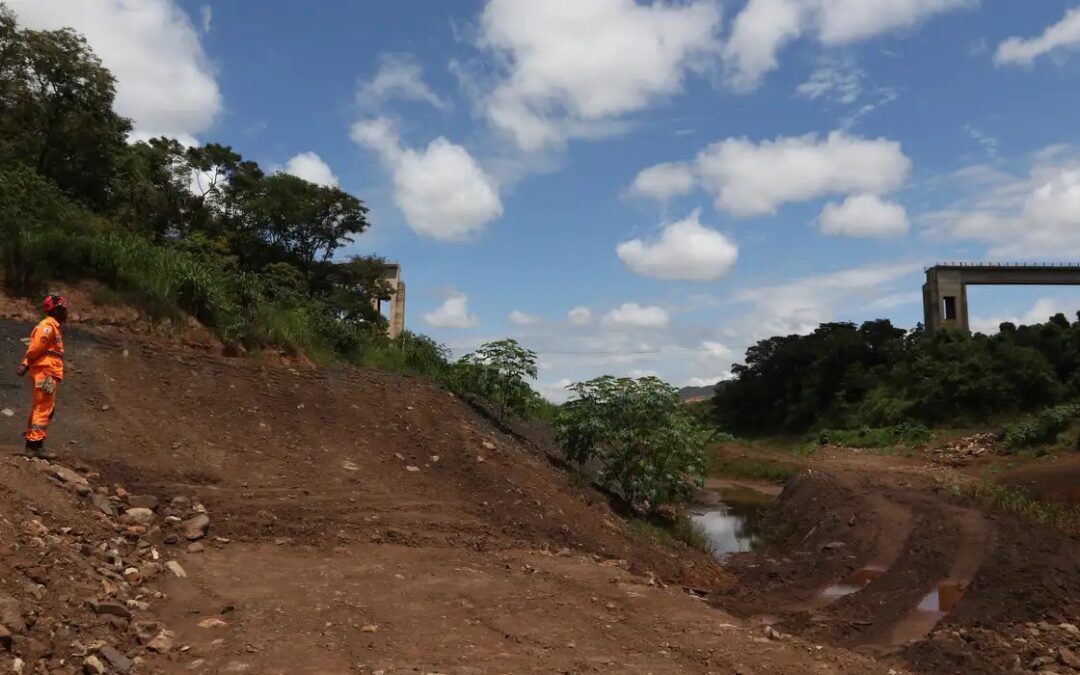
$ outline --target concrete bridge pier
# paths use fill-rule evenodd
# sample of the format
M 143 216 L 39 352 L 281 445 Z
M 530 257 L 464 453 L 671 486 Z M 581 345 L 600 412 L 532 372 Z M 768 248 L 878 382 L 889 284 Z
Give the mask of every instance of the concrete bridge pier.
M 934 274 L 927 274 L 927 282 L 923 285 L 924 307 L 924 325 L 930 332 L 944 328 L 953 328 L 970 332 L 967 293 L 967 285 L 963 280 L 960 272 L 942 270 Z

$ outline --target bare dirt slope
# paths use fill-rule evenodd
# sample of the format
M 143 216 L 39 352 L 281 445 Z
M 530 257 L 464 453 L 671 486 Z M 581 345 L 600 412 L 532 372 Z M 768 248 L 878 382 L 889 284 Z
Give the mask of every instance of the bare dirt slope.
M 682 588 L 723 589 L 731 579 L 698 553 L 677 554 L 633 539 L 606 505 L 578 489 L 529 449 L 494 431 L 479 415 L 444 392 L 416 380 L 349 369 L 317 370 L 225 359 L 149 338 L 71 330 L 65 339 L 70 362 L 50 443 L 63 466 L 81 468 L 89 484 L 79 489 L 56 478 L 56 467 L 15 459 L 11 445 L 0 458 L 0 513 L 15 540 L 2 553 L 3 588 L 26 621 L 9 647 L 0 645 L 0 670 L 6 658 L 26 661 L 25 672 L 79 672 L 82 658 L 109 647 L 142 661 L 132 672 L 360 673 L 399 672 L 886 673 L 890 667 L 841 650 L 815 647 L 795 639 L 765 639 L 762 632 L 707 606 Z M 0 405 L 14 414 L 0 417 L 0 436 L 17 439 L 28 410 L 26 386 L 5 369 L 0 374 Z M 126 562 L 179 561 L 186 578 L 151 567 L 143 580 L 92 562 L 101 546 L 115 545 Z M 153 497 L 155 511 L 144 526 L 99 512 L 90 500 L 106 497 L 119 512 Z M 16 364 L 29 323 L 1 322 L 0 362 Z M 176 520 L 191 518 L 201 506 L 209 512 L 210 530 L 191 547 Z M 113 598 L 128 606 L 130 617 L 88 609 L 87 601 Z M 41 508 L 51 539 L 17 525 Z M 169 644 L 147 645 L 146 622 L 167 634 Z M 122 575 L 103 588 L 104 573 Z

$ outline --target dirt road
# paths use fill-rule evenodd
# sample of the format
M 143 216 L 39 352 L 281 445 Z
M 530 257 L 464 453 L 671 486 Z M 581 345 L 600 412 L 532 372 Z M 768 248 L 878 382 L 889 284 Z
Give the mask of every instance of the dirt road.
M 89 333 L 72 329 L 67 336 L 68 370 L 50 443 L 65 467 L 78 468 L 86 485 L 65 481 L 63 469 L 15 458 L 9 446 L 0 460 L 0 513 L 7 545 L 0 556 L 0 602 L 23 619 L 4 658 L 26 663 L 24 672 L 75 673 L 109 646 L 136 660 L 130 672 L 279 673 L 406 673 L 615 672 L 668 673 L 886 673 L 897 666 L 794 638 L 776 639 L 688 594 L 682 587 L 721 590 L 733 580 L 700 553 L 671 551 L 633 538 L 602 500 L 571 485 L 538 454 L 493 430 L 481 417 L 443 391 L 407 378 L 343 369 L 317 370 L 224 358 L 122 333 Z M 0 434 L 17 439 L 28 407 L 24 384 L 3 368 L 0 379 Z M 0 322 L 0 362 L 17 363 L 28 324 Z M 192 504 L 209 512 L 209 531 L 191 544 L 177 534 L 178 520 L 192 516 Z M 157 561 L 181 563 L 185 578 L 163 572 L 156 561 L 126 568 L 129 560 Z M 168 640 L 150 641 L 138 632 L 150 621 Z M 127 599 L 127 606 L 111 609 L 106 601 Z

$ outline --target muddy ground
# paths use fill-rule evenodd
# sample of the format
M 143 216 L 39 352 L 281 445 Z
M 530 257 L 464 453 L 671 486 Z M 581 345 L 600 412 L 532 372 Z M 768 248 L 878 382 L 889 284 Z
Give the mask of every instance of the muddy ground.
M 727 567 L 740 582 L 710 598 L 712 603 L 753 622 L 768 623 L 783 631 L 881 658 L 896 658 L 916 672 L 953 673 L 1080 672 L 1080 659 L 1073 659 L 1080 640 L 1080 540 L 1005 514 L 988 512 L 947 486 L 940 467 L 930 466 L 921 458 L 884 457 L 833 448 L 805 464 L 810 468 L 790 481 L 761 526 L 769 540 L 765 552 L 733 556 Z M 947 606 L 934 605 L 936 590 Z
M 713 607 L 685 589 L 720 593 L 736 581 L 702 553 L 673 550 L 635 537 L 601 498 L 574 485 L 535 450 L 498 432 L 470 408 L 438 388 L 407 378 L 343 368 L 319 369 L 219 357 L 212 343 L 202 350 L 118 329 L 67 331 L 68 376 L 62 386 L 50 447 L 60 455 L 53 465 L 16 457 L 30 396 L 13 372 L 31 324 L 11 320 L 0 327 L 0 388 L 0 436 L 13 440 L 0 451 L 0 672 L 277 673 L 873 673 L 902 672 L 898 661 L 873 661 L 844 649 L 769 633 Z M 187 532 L 205 509 L 209 527 Z

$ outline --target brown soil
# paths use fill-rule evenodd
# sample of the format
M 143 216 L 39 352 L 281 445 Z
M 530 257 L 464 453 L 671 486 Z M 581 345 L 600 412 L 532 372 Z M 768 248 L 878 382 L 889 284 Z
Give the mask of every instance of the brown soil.
M 0 671 L 21 658 L 26 673 L 80 673 L 83 658 L 110 646 L 140 661 L 133 672 L 269 674 L 411 672 L 889 673 L 890 667 L 853 653 L 770 634 L 708 606 L 683 587 L 722 592 L 733 579 L 700 553 L 673 550 L 636 538 L 599 496 L 577 488 L 540 453 L 497 431 L 470 408 L 438 388 L 407 378 L 343 368 L 322 370 L 221 357 L 177 346 L 173 339 L 71 328 L 65 338 L 70 362 L 49 444 L 65 467 L 82 465 L 90 484 L 122 509 L 147 496 L 160 502 L 151 527 L 134 528 L 95 511 L 89 500 L 48 475 L 56 468 L 14 457 L 14 444 L 0 458 L 0 592 L 12 597 L 23 620 L 10 647 L 0 646 Z M 3 368 L 0 383 L 0 434 L 17 440 L 28 410 L 25 383 Z M 117 571 L 89 561 L 114 540 L 124 565 L 176 559 L 187 578 L 149 569 L 143 581 L 110 579 Z M 189 517 L 195 504 L 209 510 L 210 531 L 190 553 L 168 516 Z M 0 350 L 16 364 L 29 323 L 0 321 Z M 156 621 L 155 630 L 171 631 L 171 645 L 154 652 L 135 628 Z M 112 597 L 131 608 L 131 618 L 102 615 L 86 603 Z M 35 511 L 48 532 L 24 523 Z
M 733 556 L 730 566 L 741 583 L 713 596 L 711 601 L 749 619 L 772 623 L 777 629 L 876 656 L 899 658 L 914 671 L 932 673 L 1022 673 L 1034 662 L 1033 671 L 1074 672 L 1056 656 L 1039 666 L 1047 652 L 1039 652 L 1029 633 L 1040 622 L 1076 624 L 1080 607 L 1080 540 L 1009 516 L 987 513 L 942 487 L 942 470 L 917 459 L 882 457 L 835 448 L 802 462 L 811 468 L 790 481 L 764 526 L 772 535 L 770 553 Z M 967 588 L 946 617 L 915 611 L 921 601 L 943 582 Z M 858 591 L 837 599 L 823 598 L 823 589 L 847 581 L 853 573 L 868 566 L 886 570 Z M 1080 636 L 1065 635 L 1061 644 L 1080 647 Z

